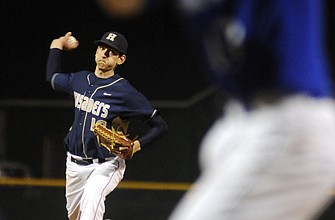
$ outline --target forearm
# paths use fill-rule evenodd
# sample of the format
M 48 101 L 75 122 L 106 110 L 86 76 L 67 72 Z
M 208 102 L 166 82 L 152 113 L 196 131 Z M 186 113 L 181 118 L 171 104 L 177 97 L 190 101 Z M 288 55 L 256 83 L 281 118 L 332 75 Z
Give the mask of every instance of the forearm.
M 160 115 L 155 115 L 152 119 L 147 122 L 147 124 L 150 128 L 148 132 L 143 136 L 139 138 L 139 142 L 141 147 L 142 148 L 152 143 L 163 136 L 163 135 L 167 133 L 168 129 L 168 127 L 166 123 Z
M 52 77 L 55 73 L 59 72 L 57 73 L 61 72 L 62 68 L 61 67 L 61 55 L 62 51 L 60 49 L 52 48 L 54 49 L 50 49 L 48 58 L 47 62 L 46 71 L 46 81 L 51 82 Z

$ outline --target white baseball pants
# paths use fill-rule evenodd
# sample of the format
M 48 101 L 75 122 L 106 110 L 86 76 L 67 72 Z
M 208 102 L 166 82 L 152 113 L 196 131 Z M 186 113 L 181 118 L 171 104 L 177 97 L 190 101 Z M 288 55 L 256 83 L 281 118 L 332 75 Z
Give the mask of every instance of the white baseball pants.
M 122 180 L 126 167 L 125 161 L 116 156 L 115 159 L 99 164 L 93 164 L 85 166 L 77 164 L 71 161 L 71 155 L 68 153 L 66 165 L 66 198 L 67 202 L 66 207 L 68 211 L 68 215 L 69 219 L 92 220 L 102 220 L 105 210 L 105 200 L 107 195 L 113 191 Z

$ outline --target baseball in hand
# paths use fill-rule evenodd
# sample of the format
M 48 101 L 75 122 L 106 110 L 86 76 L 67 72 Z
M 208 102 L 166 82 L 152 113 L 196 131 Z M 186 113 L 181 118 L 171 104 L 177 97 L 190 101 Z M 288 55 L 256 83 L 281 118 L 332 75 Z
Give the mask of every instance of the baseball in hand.
M 68 42 L 68 45 L 72 45 L 71 46 L 75 45 L 77 41 L 75 37 L 71 36 L 68 38 L 67 44 Z

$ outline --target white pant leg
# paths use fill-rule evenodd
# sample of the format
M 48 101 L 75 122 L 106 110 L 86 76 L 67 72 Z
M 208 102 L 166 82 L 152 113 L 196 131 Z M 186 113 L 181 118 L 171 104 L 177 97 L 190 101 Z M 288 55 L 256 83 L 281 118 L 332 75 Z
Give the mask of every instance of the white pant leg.
M 86 182 L 89 177 L 89 176 L 94 169 L 95 165 L 85 166 L 81 166 L 75 163 L 71 162 L 71 156 L 68 152 L 67 156 L 66 165 L 66 191 L 65 195 L 67 203 L 66 204 L 69 220 L 72 215 L 72 218 L 70 219 L 74 219 L 73 215 L 77 215 L 75 213 L 79 211 L 78 209 L 80 204 L 80 202 L 85 185 Z
M 201 149 L 202 173 L 195 185 L 185 196 L 171 216 L 169 220 L 196 220 L 200 219 L 223 220 L 283 220 L 302 220 L 313 219 L 331 197 L 331 192 L 335 183 L 335 123 L 333 101 L 329 100 L 317 100 L 297 96 L 275 105 L 261 107 L 255 111 L 237 116 L 228 114 L 224 120 L 220 119 L 213 127 L 205 138 Z
M 80 205 L 81 214 L 80 216 L 80 220 L 102 220 L 105 209 L 105 200 L 107 195 L 114 190 L 121 181 L 123 177 L 125 169 L 125 161 L 117 157 L 114 161 L 108 161 L 98 166 L 92 173 L 86 184 Z
M 105 200 L 107 195 L 115 189 L 122 179 L 125 171 L 126 166 L 125 161 L 117 157 L 114 160 L 108 161 L 101 164 L 94 164 L 86 166 L 77 165 L 68 158 L 67 163 L 67 182 L 66 193 L 68 214 L 70 217 L 79 205 L 81 214 L 78 219 L 83 220 L 102 220 L 105 210 Z

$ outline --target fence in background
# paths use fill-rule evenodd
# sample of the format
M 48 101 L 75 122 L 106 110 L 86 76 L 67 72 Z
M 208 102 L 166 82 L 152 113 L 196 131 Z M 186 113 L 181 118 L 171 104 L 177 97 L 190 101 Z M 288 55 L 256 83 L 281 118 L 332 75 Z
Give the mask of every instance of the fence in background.
M 21 166 L 13 166 L 12 174 L 18 175 L 29 174 L 23 179 L 0 179 L 0 220 L 25 219 L 48 219 L 52 220 L 66 219 L 65 200 L 64 193 L 65 150 L 62 143 L 63 138 L 71 124 L 73 115 L 72 102 L 68 100 L 1 100 L 0 105 L 0 171 L 2 163 L 18 164 Z M 214 88 L 209 88 L 187 100 L 177 101 L 152 101 L 153 105 L 159 110 L 169 125 L 169 133 L 150 147 L 150 150 L 145 149 L 127 163 L 127 170 L 123 182 L 106 200 L 106 218 L 122 220 L 134 219 L 165 220 L 179 200 L 199 174 L 198 163 L 198 148 L 204 135 L 217 117 L 221 114 L 224 96 Z M 335 219 L 335 208 L 332 204 L 318 220 Z M 142 126 L 135 122 L 131 122 L 136 126 Z M 5 171 L 10 174 L 10 168 Z M 24 170 L 21 174 L 18 170 Z

